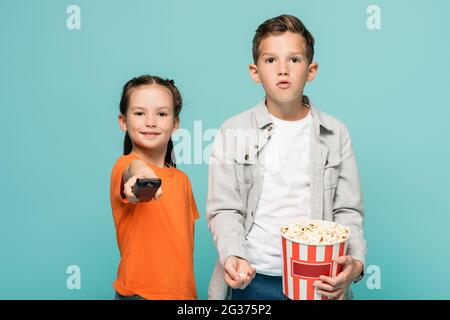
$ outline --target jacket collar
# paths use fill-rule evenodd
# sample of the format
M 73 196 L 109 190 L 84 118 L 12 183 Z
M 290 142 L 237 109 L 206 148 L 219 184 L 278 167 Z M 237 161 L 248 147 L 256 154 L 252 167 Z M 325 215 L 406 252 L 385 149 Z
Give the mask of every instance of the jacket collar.
M 313 118 L 314 126 L 318 133 L 320 133 L 320 126 L 329 131 L 332 131 L 332 127 L 327 119 L 324 117 L 322 112 L 318 109 L 311 103 L 309 98 L 305 95 L 302 96 L 302 102 L 309 106 L 311 111 L 311 114 Z M 266 106 L 266 99 L 264 99 L 258 103 L 255 108 L 255 114 L 257 123 L 259 128 L 262 129 L 272 124 L 273 122 L 271 117 Z

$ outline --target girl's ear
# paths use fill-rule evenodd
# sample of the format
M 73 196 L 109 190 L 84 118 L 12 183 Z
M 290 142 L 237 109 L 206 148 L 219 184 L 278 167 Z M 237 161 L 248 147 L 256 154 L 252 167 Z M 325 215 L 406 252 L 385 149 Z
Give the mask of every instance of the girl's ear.
M 174 123 L 174 127 L 173 132 L 179 128 L 179 117 L 175 117 Z
M 249 72 L 251 79 L 258 83 L 261 83 L 260 77 L 259 76 L 258 69 L 256 64 L 250 64 L 249 67 Z
M 119 125 L 122 131 L 126 132 L 127 130 L 127 128 L 125 116 L 124 117 L 121 113 L 118 117 L 118 119 Z
M 308 69 L 308 73 L 307 82 L 313 81 L 317 73 L 318 67 L 318 63 L 314 62 L 313 62 L 309 65 Z

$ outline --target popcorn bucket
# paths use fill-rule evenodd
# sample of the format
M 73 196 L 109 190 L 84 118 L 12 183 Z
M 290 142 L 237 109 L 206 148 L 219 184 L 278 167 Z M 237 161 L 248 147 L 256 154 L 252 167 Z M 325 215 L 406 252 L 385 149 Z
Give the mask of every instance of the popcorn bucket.
M 305 241 L 288 239 L 282 232 L 282 242 L 283 292 L 286 297 L 293 300 L 326 300 L 329 298 L 318 294 L 312 284 L 322 275 L 334 277 L 342 271 L 343 266 L 338 264 L 333 261 L 336 257 L 345 255 L 347 248 L 347 242 L 348 238 L 329 244 L 311 244 Z M 297 222 L 303 224 L 308 223 L 315 223 L 325 227 L 338 224 L 332 222 L 317 220 L 304 220 Z M 289 227 L 289 225 L 282 227 L 284 228 Z

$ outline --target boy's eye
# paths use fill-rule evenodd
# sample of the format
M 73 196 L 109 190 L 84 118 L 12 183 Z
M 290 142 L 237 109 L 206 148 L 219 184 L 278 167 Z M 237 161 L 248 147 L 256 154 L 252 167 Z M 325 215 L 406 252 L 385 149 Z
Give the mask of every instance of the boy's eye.
M 164 112 L 158 112 L 158 114 L 156 115 L 164 117 L 168 115 L 168 113 Z
M 301 59 L 298 57 L 292 57 L 291 60 L 293 63 L 297 63 L 301 62 Z
M 145 114 L 142 112 L 135 112 L 134 115 L 141 116 Z
M 264 61 L 267 63 L 272 63 L 276 60 L 273 58 L 268 58 Z

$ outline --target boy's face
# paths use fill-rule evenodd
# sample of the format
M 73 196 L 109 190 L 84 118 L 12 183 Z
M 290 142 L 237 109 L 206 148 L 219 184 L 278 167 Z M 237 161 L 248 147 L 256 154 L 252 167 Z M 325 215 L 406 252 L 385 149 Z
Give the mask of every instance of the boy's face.
M 317 63 L 309 63 L 306 56 L 306 48 L 304 39 L 300 34 L 294 33 L 288 31 L 281 34 L 276 34 L 270 35 L 261 41 L 259 49 L 260 54 L 257 63 L 249 66 L 250 75 L 254 81 L 261 83 L 266 93 L 268 99 L 278 103 L 282 103 L 301 102 L 305 83 L 313 80 L 317 71 L 318 66 Z

